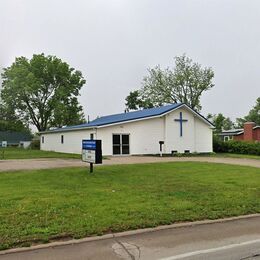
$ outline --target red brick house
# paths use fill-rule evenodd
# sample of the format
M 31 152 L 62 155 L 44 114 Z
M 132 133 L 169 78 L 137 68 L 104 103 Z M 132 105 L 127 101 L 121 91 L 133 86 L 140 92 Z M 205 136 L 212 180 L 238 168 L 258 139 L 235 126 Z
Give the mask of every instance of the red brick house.
M 253 122 L 246 122 L 243 129 L 233 129 L 231 130 L 223 131 L 219 134 L 223 140 L 224 141 L 232 140 L 245 141 L 256 141 L 260 142 L 260 126 L 255 126 L 257 125 Z

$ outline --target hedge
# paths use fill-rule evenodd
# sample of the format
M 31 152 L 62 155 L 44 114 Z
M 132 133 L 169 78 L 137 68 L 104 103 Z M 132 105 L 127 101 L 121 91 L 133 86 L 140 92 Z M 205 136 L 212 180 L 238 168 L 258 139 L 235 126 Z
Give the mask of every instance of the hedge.
M 245 154 L 256 155 L 260 155 L 260 142 L 254 142 L 238 141 L 234 141 L 232 140 L 225 142 L 216 137 L 214 137 L 213 142 L 213 148 L 214 152 L 225 153 L 230 153 Z

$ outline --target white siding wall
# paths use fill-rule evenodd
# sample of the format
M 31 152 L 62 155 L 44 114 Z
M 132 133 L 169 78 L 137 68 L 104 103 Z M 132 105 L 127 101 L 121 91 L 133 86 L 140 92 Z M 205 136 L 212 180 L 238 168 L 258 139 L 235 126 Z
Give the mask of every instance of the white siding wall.
M 62 152 L 67 153 L 76 153 L 81 154 L 82 139 L 90 139 L 90 133 L 95 133 L 95 131 L 91 130 L 81 130 L 79 131 L 70 131 L 66 132 L 54 133 L 42 134 L 41 137 L 41 150 L 50 151 Z M 65 136 L 64 137 L 64 142 L 62 145 L 61 140 L 61 135 Z M 44 137 L 44 143 L 42 143 L 42 137 Z
M 150 119 L 138 121 L 130 123 L 117 125 L 108 127 L 100 128 L 97 131 L 97 139 L 102 139 L 102 150 L 104 155 L 112 155 L 112 134 L 130 134 L 130 154 L 152 154 L 159 153 L 159 141 L 163 140 L 164 126 L 163 121 L 164 123 L 164 118 L 157 118 L 153 119 Z
M 205 153 L 206 152 L 213 152 L 213 131 L 208 125 L 204 123 L 197 117 L 195 117 L 195 152 Z

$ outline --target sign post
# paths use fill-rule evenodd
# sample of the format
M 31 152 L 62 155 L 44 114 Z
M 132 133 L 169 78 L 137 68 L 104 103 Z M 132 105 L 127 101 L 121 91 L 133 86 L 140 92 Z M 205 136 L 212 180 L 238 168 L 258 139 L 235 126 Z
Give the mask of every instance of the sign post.
M 93 171 L 93 164 L 102 164 L 102 157 L 101 140 L 82 140 L 82 161 L 90 163 L 90 173 L 94 172 Z

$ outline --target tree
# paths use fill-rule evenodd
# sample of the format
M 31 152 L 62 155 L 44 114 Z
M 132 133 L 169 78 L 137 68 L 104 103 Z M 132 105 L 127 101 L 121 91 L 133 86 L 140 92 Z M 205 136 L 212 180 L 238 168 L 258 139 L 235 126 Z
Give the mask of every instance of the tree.
M 22 132 L 31 133 L 28 125 L 25 124 L 25 123 L 18 119 L 14 112 L 14 111 L 11 110 L 6 108 L 3 104 L 0 103 L 0 131 L 15 131 Z
M 143 80 L 141 89 L 130 93 L 126 98 L 126 101 L 131 100 L 133 101 L 126 104 L 127 109 L 144 108 L 151 107 L 151 106 L 155 107 L 170 103 L 176 103 L 178 102 L 185 103 L 194 109 L 199 111 L 201 108 L 200 100 L 202 93 L 210 89 L 215 85 L 212 82 L 214 75 L 212 68 L 202 68 L 200 64 L 194 62 L 184 54 L 184 55 L 175 58 L 175 67 L 172 71 L 171 68 L 163 69 L 158 65 L 154 68 L 148 70 L 148 75 Z
M 3 77 L 1 96 L 5 106 L 14 108 L 15 113 L 19 119 L 27 120 L 37 127 L 38 131 L 43 131 L 51 127 L 60 127 L 65 125 L 81 123 L 84 119 L 82 107 L 79 104 L 77 99 L 80 90 L 85 83 L 85 81 L 80 71 L 71 68 L 68 64 L 55 56 L 46 56 L 44 54 L 34 55 L 31 60 L 23 57 L 16 58 L 14 63 L 9 67 L 4 69 L 2 76 Z
M 254 107 L 250 110 L 248 115 L 243 118 L 237 118 L 236 122 L 239 127 L 243 127 L 243 124 L 246 122 L 254 122 L 257 124 L 255 125 L 260 125 L 260 97 L 258 97 L 256 101 L 256 103 Z
M 152 108 L 153 106 L 153 105 L 149 99 L 143 100 L 141 98 L 138 90 L 137 90 L 130 92 L 130 94 L 125 98 L 127 110 L 135 110 L 143 108 Z
M 222 113 L 218 113 L 220 114 L 215 115 L 217 114 L 211 115 L 213 114 L 208 114 L 207 119 L 208 119 L 214 124 L 215 128 L 215 132 L 221 132 L 223 130 L 229 130 L 233 128 L 234 128 L 234 124 L 229 117 L 225 117 Z

